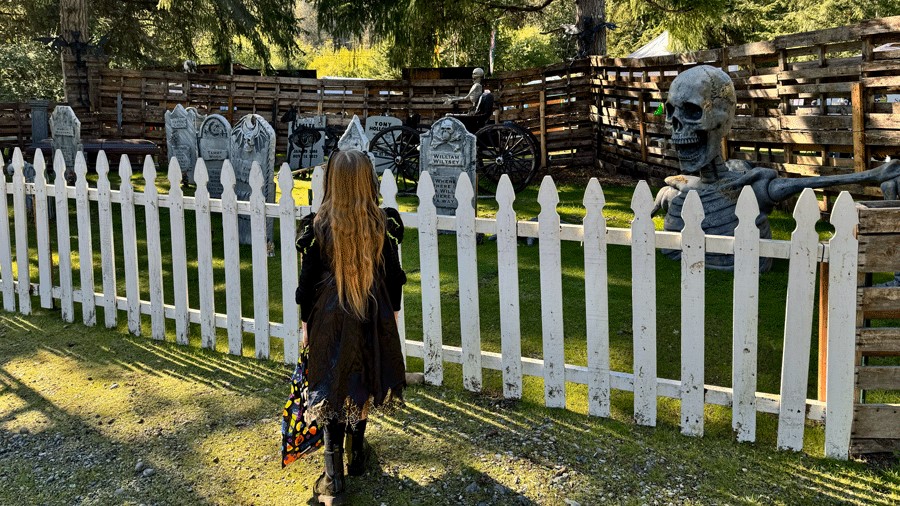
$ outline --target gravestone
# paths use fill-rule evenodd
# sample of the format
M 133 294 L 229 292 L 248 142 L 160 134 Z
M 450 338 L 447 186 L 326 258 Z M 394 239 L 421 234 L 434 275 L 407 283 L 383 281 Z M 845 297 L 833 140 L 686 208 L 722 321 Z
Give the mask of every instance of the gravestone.
M 193 175 L 197 157 L 197 149 L 196 109 L 186 109 L 179 103 L 173 110 L 165 112 L 165 125 L 168 156 L 166 160 L 177 159 L 182 171 L 182 184 L 195 184 Z
M 293 170 L 317 166 L 324 163 L 325 157 L 324 151 L 326 118 L 323 114 L 318 116 L 298 117 L 288 125 L 288 150 L 287 154 L 289 166 Z
M 205 161 L 209 177 L 207 187 L 211 198 L 221 199 L 223 188 L 221 181 L 221 173 L 224 160 L 229 158 L 231 141 L 231 126 L 227 119 L 217 113 L 206 116 L 199 129 L 199 156 Z
M 370 141 L 376 135 L 382 131 L 395 126 L 401 126 L 402 122 L 399 118 L 388 116 L 370 116 L 366 118 L 365 127 L 365 131 L 367 136 Z
M 337 147 L 341 151 L 357 150 L 368 154 L 368 148 L 369 140 L 365 132 L 357 115 L 354 115 L 350 123 L 338 142 Z
M 433 181 L 435 190 L 434 203 L 439 215 L 455 215 L 457 201 L 455 197 L 456 185 L 460 174 L 465 173 L 469 176 L 474 188 L 476 188 L 476 136 L 468 132 L 462 122 L 454 118 L 446 117 L 435 122 L 429 131 L 420 136 L 420 172 L 428 171 Z
M 49 100 L 36 100 L 28 101 L 28 105 L 31 107 L 32 125 L 32 142 L 39 142 L 49 137 L 48 128 L 48 114 Z
M 205 120 L 208 115 L 202 114 L 198 111 L 196 107 L 191 106 L 186 108 L 189 114 L 192 114 L 194 118 L 195 129 L 199 135 L 200 128 L 204 120 Z
M 51 133 L 51 143 L 54 157 L 57 150 L 61 150 L 66 167 L 64 177 L 71 186 L 75 184 L 75 173 L 74 168 L 76 153 L 83 150 L 81 142 L 81 123 L 70 106 L 60 105 L 55 107 L 49 120 Z
M 264 183 L 263 190 L 265 201 L 269 203 L 275 203 L 274 157 L 275 159 L 275 132 L 272 126 L 259 115 L 255 114 L 247 114 L 231 129 L 230 159 L 235 171 L 236 180 L 235 191 L 238 200 L 249 200 L 251 193 L 249 178 L 253 161 L 258 162 L 262 170 Z M 251 223 L 249 215 L 240 215 L 239 220 L 239 244 L 251 244 Z M 267 221 L 267 241 L 272 244 L 274 220 L 270 217 Z

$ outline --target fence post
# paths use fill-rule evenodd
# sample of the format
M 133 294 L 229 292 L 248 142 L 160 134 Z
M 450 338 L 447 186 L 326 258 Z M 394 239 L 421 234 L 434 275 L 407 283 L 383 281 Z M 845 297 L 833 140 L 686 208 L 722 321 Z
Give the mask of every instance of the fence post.
M 610 378 L 607 253 L 606 232 L 606 222 L 603 212 L 605 197 L 600 184 L 596 178 L 591 178 L 586 188 L 583 203 L 586 213 L 583 224 L 584 228 L 584 245 L 586 322 L 587 358 L 589 372 L 588 385 L 588 413 L 593 416 L 610 417 Z
M 684 225 L 682 233 L 681 278 L 681 433 L 690 436 L 702 436 L 704 429 L 704 413 L 705 397 L 704 380 L 705 314 L 704 310 L 705 298 L 705 234 L 701 226 L 704 216 L 703 207 L 698 193 L 692 189 L 687 195 L 682 210 Z
M 564 408 L 566 399 L 565 378 L 564 329 L 562 298 L 561 258 L 560 237 L 560 219 L 557 209 L 559 198 L 554 182 L 550 176 L 544 176 L 537 198 L 541 208 L 538 218 L 539 224 L 539 245 L 543 359 L 543 370 L 545 397 L 545 406 L 556 408 Z
M 253 162 L 250 173 L 249 182 L 251 190 L 250 200 L 251 214 L 251 246 L 253 277 L 254 315 L 255 353 L 256 358 L 269 358 L 269 312 L 267 250 L 268 241 L 267 232 L 266 204 L 263 192 L 264 180 L 261 167 L 258 162 Z
M 172 257 L 171 261 L 174 305 L 175 309 L 174 321 L 176 342 L 180 344 L 188 344 L 189 323 L 186 248 L 186 238 L 184 216 L 184 205 L 183 192 L 181 188 L 182 170 L 176 157 L 171 157 L 167 175 L 170 185 L 169 196 L 169 207 L 168 211 L 170 224 L 171 244 Z
M 398 189 L 394 175 L 388 168 L 382 175 L 380 188 L 380 192 L 382 196 L 382 206 L 397 209 L 399 208 L 396 199 Z M 407 359 L 406 340 L 405 313 L 405 303 L 402 303 L 397 319 L 398 334 L 400 338 L 401 350 L 405 364 Z M 402 245 L 398 245 L 398 260 L 402 263 Z
M 88 194 L 87 167 L 83 152 L 79 151 L 76 157 L 75 166 L 76 182 L 75 186 L 78 239 L 80 283 L 82 314 L 84 325 L 94 326 L 96 322 L 96 310 L 94 284 L 93 259 L 92 232 L 90 203 Z
M 12 270 L 11 241 L 9 225 L 9 213 L 7 191 L 7 185 L 5 165 L 2 154 L 0 154 L 0 199 L 2 199 L 2 206 L 0 206 L 0 247 L 0 291 L 2 291 L 3 298 L 4 310 L 11 312 L 15 310 L 15 290 Z
M 30 266 L 29 262 L 27 207 L 24 174 L 24 160 L 20 148 L 16 147 L 13 156 L 13 189 L 14 193 L 13 198 L 14 209 L 13 213 L 16 242 L 16 262 L 18 274 L 18 282 L 17 291 L 19 299 L 19 312 L 23 314 L 30 314 L 32 307 L 30 297 Z
M 520 323 L 519 288 L 517 241 L 517 219 L 513 206 L 515 195 L 509 176 L 504 174 L 501 178 L 496 191 L 496 199 L 498 203 L 497 219 L 497 236 L 498 276 L 500 311 L 503 389 L 505 398 L 520 399 L 522 394 L 521 328 Z
M 104 151 L 99 151 L 97 158 L 96 168 L 98 175 L 97 189 L 98 193 L 98 213 L 100 240 L 104 313 L 104 320 L 106 328 L 115 328 L 117 323 L 117 302 L 116 283 L 115 250 L 113 235 L 112 216 L 111 190 L 108 176 L 109 172 L 109 163 Z
M 35 173 L 34 180 L 34 206 L 38 255 L 38 264 L 40 303 L 42 308 L 53 308 L 52 285 L 52 268 L 49 231 L 49 216 L 46 175 L 46 164 L 42 151 L 39 149 L 35 151 L 34 162 Z
M 139 290 L 138 259 L 136 233 L 136 225 L 134 201 L 134 188 L 131 181 L 132 175 L 132 168 L 131 163 L 127 155 L 123 155 L 120 160 L 119 173 L 121 178 L 120 189 L 120 202 L 123 256 L 126 285 L 127 313 L 128 328 L 130 333 L 137 336 L 141 335 L 140 288 Z
M 865 140 L 865 107 L 866 109 L 864 88 L 861 82 L 853 82 L 851 86 L 852 128 L 852 134 L 854 165 L 854 172 L 860 172 L 865 171 L 868 166 L 867 150 Z
M 295 290 L 297 286 L 298 272 L 296 240 L 296 207 L 292 191 L 294 183 L 289 164 L 283 163 L 278 176 L 278 181 L 281 191 L 281 198 L 279 202 L 281 259 L 282 279 L 283 332 L 284 362 L 291 365 L 297 362 L 299 351 L 300 328 L 299 309 L 295 299 Z
M 759 287 L 759 231 L 756 221 L 760 213 L 757 200 L 751 186 L 744 186 L 737 201 L 736 212 L 739 222 L 734 234 L 733 331 L 732 384 L 733 389 L 732 406 L 732 427 L 739 442 L 750 442 L 755 441 L 757 409 L 756 404 L 758 337 Z
M 426 382 L 433 385 L 441 385 L 443 380 L 443 361 L 439 266 L 439 258 L 436 209 L 433 202 L 435 192 L 432 180 L 427 171 L 421 171 L 417 194 L 419 199 L 418 214 L 419 247 L 420 259 L 420 272 L 422 300 L 423 349 L 424 373 Z
M 224 189 L 222 193 L 224 257 L 226 285 L 231 292 L 231 296 L 226 296 L 227 326 L 229 349 L 229 353 L 236 355 L 242 355 L 242 344 L 243 332 L 241 298 L 241 281 L 240 252 L 238 236 L 238 225 L 237 198 L 235 192 L 236 176 L 230 161 L 226 159 L 223 164 L 220 178 Z
M 151 318 L 151 335 L 153 339 L 160 340 L 165 339 L 164 301 L 161 253 L 159 208 L 158 191 L 156 185 L 156 168 L 151 158 L 147 156 L 144 163 L 143 174 L 145 182 L 144 196 L 148 260 L 148 277 L 151 308 L 150 312 Z
M 654 204 L 653 196 L 646 181 L 640 180 L 634 192 L 631 206 L 635 216 L 631 226 L 632 238 L 632 301 L 633 323 L 634 389 L 634 418 L 637 425 L 655 426 L 657 413 L 656 291 L 656 274 L 655 227 L 650 212 Z

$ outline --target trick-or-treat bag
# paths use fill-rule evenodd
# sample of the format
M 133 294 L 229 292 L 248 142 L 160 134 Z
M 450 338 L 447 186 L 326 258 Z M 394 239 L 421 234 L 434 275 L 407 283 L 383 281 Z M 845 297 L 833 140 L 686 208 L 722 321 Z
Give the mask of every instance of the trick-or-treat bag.
M 307 422 L 304 417 L 307 408 L 309 387 L 307 375 L 308 359 L 308 348 L 303 348 L 300 352 L 299 360 L 291 379 L 291 393 L 284 407 L 282 425 L 282 469 L 299 458 L 312 453 L 323 445 L 323 431 L 318 428 L 316 421 Z

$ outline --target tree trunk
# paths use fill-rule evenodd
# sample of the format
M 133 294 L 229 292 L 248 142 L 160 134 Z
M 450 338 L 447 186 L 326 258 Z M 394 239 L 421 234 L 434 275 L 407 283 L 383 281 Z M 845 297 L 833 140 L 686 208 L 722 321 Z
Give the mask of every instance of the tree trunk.
M 607 44 L 606 29 L 604 25 L 596 29 L 596 26 L 605 24 L 606 20 L 605 14 L 606 0 L 575 0 L 576 8 L 576 23 L 578 28 L 582 30 L 582 35 L 579 41 L 579 51 L 584 53 L 584 55 L 605 55 Z

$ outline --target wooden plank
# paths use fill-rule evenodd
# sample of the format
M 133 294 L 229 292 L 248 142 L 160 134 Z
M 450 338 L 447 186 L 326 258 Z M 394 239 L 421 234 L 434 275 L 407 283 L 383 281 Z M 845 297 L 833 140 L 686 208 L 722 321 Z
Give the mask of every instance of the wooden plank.
M 555 184 L 550 176 L 544 176 L 538 195 L 538 201 L 542 209 L 538 215 L 542 330 L 545 402 L 546 407 L 564 408 L 566 395 L 564 369 L 565 361 L 564 348 L 562 292 L 562 275 L 560 241 L 560 218 L 556 208 L 559 199 Z
M 887 319 L 900 318 L 900 287 L 864 287 L 858 289 L 858 310 L 861 311 L 866 319 L 886 318 Z
M 105 153 L 102 149 L 98 154 L 96 168 L 98 175 L 97 189 L 98 197 L 98 215 L 100 238 L 104 317 L 104 323 L 107 328 L 115 328 L 117 324 L 117 306 L 115 254 L 112 213 L 111 190 L 109 179 L 109 163 Z
M 861 235 L 859 239 L 859 267 L 862 272 L 892 272 L 900 270 L 900 233 L 893 235 Z
M 215 349 L 216 337 L 215 310 L 214 283 L 210 203 L 208 187 L 209 176 L 205 161 L 198 157 L 194 172 L 194 179 L 196 184 L 195 197 L 196 210 L 195 215 L 196 224 L 198 265 L 198 289 L 200 314 L 201 344 L 202 348 Z
M 852 434 L 854 438 L 873 438 L 900 439 L 900 408 L 900 404 L 856 404 L 854 410 Z
M 826 398 L 825 456 L 845 460 L 849 457 L 850 428 L 852 420 L 851 411 L 853 403 L 853 378 L 855 355 L 856 309 L 846 302 L 855 297 L 857 268 L 857 252 L 858 246 L 855 232 L 858 221 L 856 208 L 849 193 L 841 192 L 831 212 L 830 222 L 835 228 L 835 233 L 829 242 L 829 252 L 827 294 L 827 344 L 826 381 Z
M 705 317 L 704 312 L 705 296 L 705 235 L 701 225 L 704 218 L 703 207 L 698 193 L 692 190 L 688 193 L 682 211 L 684 226 L 682 233 L 681 288 L 681 433 L 690 436 L 702 436 L 704 428 L 704 333 Z
M 475 221 L 476 211 L 472 204 L 475 194 L 471 180 L 466 172 L 461 172 L 457 182 L 455 194 L 458 205 L 456 210 L 457 254 L 461 334 L 461 345 L 463 356 L 463 383 L 466 390 L 480 392 L 482 388 L 480 317 Z
M 635 216 L 632 225 L 632 288 L 634 379 L 634 418 L 637 425 L 655 426 L 657 410 L 656 300 L 655 229 L 651 214 L 654 200 L 646 181 L 641 180 L 634 191 L 631 206 Z
M 547 159 L 547 141 L 546 134 L 547 136 L 546 117 L 546 100 L 545 91 L 541 89 L 540 94 L 539 112 L 540 118 L 540 133 L 539 137 L 540 141 L 541 157 L 541 167 L 546 167 Z
M 78 151 L 75 162 L 76 183 L 75 187 L 79 258 L 80 288 L 82 295 L 82 317 L 85 325 L 92 326 L 96 324 L 96 308 L 93 296 L 95 292 L 94 281 L 91 215 L 90 202 L 88 197 L 87 166 L 82 152 Z
M 254 162 L 251 168 L 249 180 L 251 191 L 250 200 L 251 212 L 250 216 L 251 226 L 251 247 L 253 275 L 253 289 L 254 311 L 255 356 L 259 359 L 268 359 L 270 354 L 269 325 L 269 301 L 267 253 L 268 240 L 267 233 L 267 220 L 265 212 L 265 197 L 263 193 L 264 179 L 262 169 L 258 163 Z
M 588 392 L 588 413 L 592 416 L 609 417 L 611 409 L 610 404 L 610 370 L 608 285 L 606 235 L 606 221 L 602 211 L 605 204 L 605 197 L 597 178 L 591 178 L 586 188 L 583 204 L 586 210 L 584 221 L 584 245 L 585 289 L 587 358 L 589 375 Z
M 134 201 L 134 188 L 131 181 L 132 175 L 132 169 L 130 161 L 127 155 L 123 155 L 120 160 L 119 173 L 121 180 L 119 193 L 121 217 L 123 257 L 125 276 L 127 307 L 127 319 L 129 332 L 134 335 L 141 336 L 140 290 L 138 270 L 138 259 L 136 235 L 136 225 Z
M 60 292 L 60 300 L 61 316 L 64 321 L 70 323 L 74 321 L 74 308 L 71 243 L 70 244 L 69 200 L 65 178 L 66 165 L 61 151 L 57 150 L 54 156 L 54 171 L 56 175 L 54 187 L 57 221 L 57 246 L 59 262 Z M 0 229 L 5 221 L 0 218 Z M 6 248 L 0 248 L 1 255 Z
M 14 149 L 13 160 L 13 202 L 14 208 L 13 213 L 15 237 L 16 266 L 18 277 L 17 289 L 19 300 L 19 312 L 26 315 L 31 313 L 32 309 L 30 297 L 30 270 L 28 240 L 28 216 L 25 190 L 24 167 L 24 161 L 21 151 L 18 147 Z
M 501 335 L 503 387 L 504 397 L 510 399 L 520 399 L 522 395 L 522 369 L 518 263 L 517 220 L 513 205 L 515 193 L 508 175 L 503 174 L 496 190 L 496 199 L 498 203 L 498 210 L 496 215 L 497 229 L 498 280 L 499 290 Z
M 280 219 L 279 223 L 280 233 L 282 292 L 283 322 L 287 335 L 283 338 L 284 362 L 291 365 L 296 363 L 299 357 L 300 325 L 299 307 L 295 298 L 295 292 L 298 276 L 298 267 L 297 250 L 295 246 L 296 234 L 296 207 L 293 195 L 294 182 L 290 168 L 287 164 L 283 163 L 279 172 L 278 181 L 281 192 L 281 198 L 279 202 Z
M 859 366 L 855 368 L 856 380 L 856 388 L 863 390 L 881 389 L 884 390 L 900 390 L 900 366 Z
M 880 328 L 858 328 L 856 335 L 857 352 L 867 356 L 878 355 L 900 355 L 900 328 L 896 327 L 882 327 Z
M 154 340 L 165 340 L 165 324 L 162 261 L 162 256 L 160 236 L 159 197 L 156 185 L 156 167 L 149 155 L 145 160 L 143 171 L 145 183 L 145 190 L 143 194 L 144 203 L 148 261 L 148 281 L 151 309 L 151 335 Z
M 851 454 L 856 455 L 875 453 L 894 453 L 900 451 L 900 438 L 896 439 L 871 439 L 855 438 L 851 440 Z
M 798 200 L 793 214 L 797 225 L 791 237 L 791 256 L 789 268 L 788 291 L 785 313 L 785 329 L 780 393 L 781 397 L 777 443 L 779 449 L 802 451 L 805 420 L 804 413 L 808 380 L 808 370 L 815 286 L 818 239 L 815 224 L 819 217 L 818 204 L 813 189 L 805 189 Z
M 868 202 L 858 204 L 859 216 L 859 235 L 863 235 L 889 233 L 895 233 L 900 234 L 900 202 L 894 201 L 872 203 Z M 891 207 L 880 207 L 882 205 Z M 879 208 L 874 206 L 879 204 Z
M 15 289 L 12 265 L 12 244 L 9 226 L 9 201 L 7 195 L 7 189 L 6 170 L 2 170 L 6 165 L 1 153 L 0 156 L 0 199 L 2 199 L 2 205 L 0 205 L 0 292 L 2 292 L 4 310 L 11 312 L 15 310 Z
M 863 85 L 857 82 L 852 84 L 851 89 L 852 121 L 852 137 L 854 152 L 854 168 L 855 172 L 861 172 L 867 169 L 866 143 L 865 124 L 865 97 Z
M 423 171 L 420 176 L 417 192 L 419 203 L 417 212 L 418 222 L 422 303 L 422 316 L 424 351 L 424 374 L 426 382 L 433 385 L 441 385 L 443 380 L 442 333 L 440 295 L 439 257 L 437 227 L 437 217 L 433 199 L 435 192 L 429 172 Z
M 735 230 L 734 252 L 735 250 L 733 297 L 733 348 L 732 385 L 733 389 L 732 426 L 739 442 L 755 442 L 756 428 L 756 403 L 758 335 L 759 287 L 759 231 L 755 221 L 760 213 L 755 194 L 751 187 L 747 186 L 742 189 L 736 208 L 736 214 L 740 222 Z
M 172 273 L 173 293 L 175 309 L 175 331 L 176 343 L 184 345 L 188 344 L 189 330 L 187 272 L 186 240 L 183 192 L 181 188 L 182 176 L 182 170 L 176 157 L 172 157 L 169 163 L 168 172 L 168 178 L 170 186 L 169 195 L 169 215 L 172 253 Z
M 49 309 L 53 307 L 52 286 L 52 266 L 50 242 L 48 201 L 47 196 L 46 166 L 42 150 L 36 150 L 34 158 L 34 166 L 35 172 L 33 201 L 34 205 L 35 221 L 38 256 L 38 264 L 40 303 L 42 308 Z
M 235 172 L 229 160 L 224 160 L 220 179 L 223 185 L 222 206 L 225 276 L 226 285 L 232 295 L 226 297 L 227 326 L 229 353 L 236 355 L 242 355 L 242 315 L 241 300 L 240 253 L 238 233 L 237 197 L 234 190 L 236 181 Z

